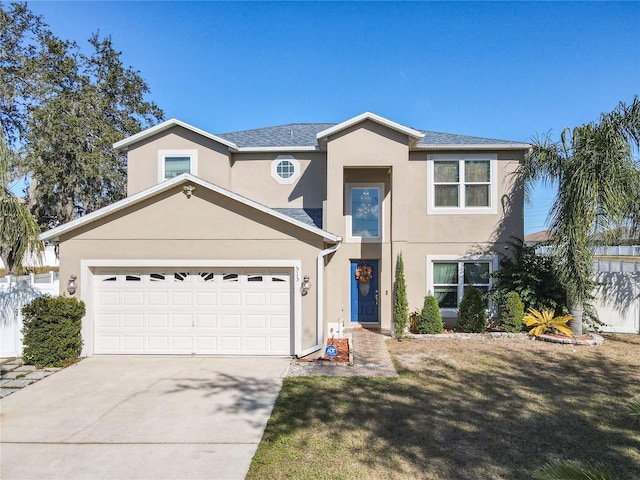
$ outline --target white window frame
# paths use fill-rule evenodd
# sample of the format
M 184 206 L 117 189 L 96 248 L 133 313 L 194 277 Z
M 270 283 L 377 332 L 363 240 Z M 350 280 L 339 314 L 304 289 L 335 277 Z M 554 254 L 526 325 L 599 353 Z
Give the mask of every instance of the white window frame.
M 384 234 L 384 196 L 385 188 L 384 183 L 345 183 L 346 215 L 346 236 L 347 242 L 356 243 L 376 243 L 383 242 Z M 378 190 L 378 206 L 379 210 L 378 221 L 378 229 L 379 235 L 376 237 L 365 237 L 352 235 L 352 201 L 351 193 L 354 188 L 374 188 Z
M 271 176 L 277 183 L 282 184 L 291 184 L 295 182 L 300 176 L 301 170 L 300 162 L 295 158 L 291 155 L 278 155 L 276 159 L 272 161 L 271 166 Z M 283 161 L 289 161 L 293 165 L 294 171 L 292 175 L 287 178 L 283 178 L 278 174 L 277 169 L 278 165 Z
M 459 306 L 462 300 L 464 291 L 464 263 L 488 262 L 490 266 L 489 271 L 489 275 L 498 270 L 499 264 L 499 259 L 498 255 L 481 255 L 477 256 L 451 255 L 428 255 L 426 258 L 426 282 L 427 288 L 426 295 L 431 295 L 435 294 L 433 268 L 434 263 L 458 263 L 457 301 L 458 307 L 454 308 L 441 308 L 440 310 L 443 317 L 457 317 Z M 494 316 L 493 305 L 489 301 L 488 312 L 490 317 Z M 489 282 L 489 289 L 493 284 L 493 280 L 490 276 Z
M 464 214 L 497 214 L 497 167 L 498 165 L 497 154 L 488 154 L 482 153 L 470 154 L 432 154 L 427 156 L 427 176 L 428 180 L 427 191 L 427 213 L 437 215 Z M 469 207 L 465 205 L 465 161 L 490 161 L 489 207 Z M 435 179 L 434 164 L 438 161 L 459 161 L 459 182 L 458 207 L 439 207 L 435 206 Z
M 170 149 L 172 150 L 158 150 L 158 183 L 163 182 L 168 179 L 165 178 L 165 157 L 190 157 L 190 174 L 196 176 L 198 173 L 198 149 L 184 149 L 176 150 Z

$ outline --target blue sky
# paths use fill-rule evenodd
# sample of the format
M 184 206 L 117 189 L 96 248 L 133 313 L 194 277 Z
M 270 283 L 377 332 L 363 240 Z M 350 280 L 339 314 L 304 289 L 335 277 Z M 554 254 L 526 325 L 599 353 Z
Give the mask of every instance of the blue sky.
M 214 134 L 293 122 L 340 122 L 368 110 L 413 128 L 520 141 L 551 131 L 557 137 L 563 128 L 597 120 L 600 113 L 612 110 L 620 100 L 630 102 L 640 89 L 640 2 L 371 2 L 94 2 L 55 2 L 29 2 L 30 10 L 42 15 L 58 37 L 75 40 L 85 49 L 90 34 L 110 35 L 125 64 L 138 70 L 151 88 L 151 97 L 164 111 L 167 118 L 175 117 Z M 538 188 L 525 212 L 525 233 L 541 230 L 554 193 L 548 189 Z

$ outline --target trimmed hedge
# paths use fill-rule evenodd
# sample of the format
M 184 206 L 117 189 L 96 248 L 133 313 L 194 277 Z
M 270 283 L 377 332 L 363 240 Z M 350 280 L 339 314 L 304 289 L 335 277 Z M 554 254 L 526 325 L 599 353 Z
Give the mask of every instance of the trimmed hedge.
M 507 294 L 505 302 L 501 309 L 500 322 L 500 328 L 506 332 L 515 333 L 522 332 L 524 325 L 523 319 L 525 315 L 524 306 L 519 294 L 516 291 L 512 291 Z
M 417 324 L 416 333 L 423 334 L 439 334 L 443 332 L 444 327 L 440 310 L 436 298 L 430 295 L 424 297 L 424 302 L 423 307 L 417 320 Z
M 22 331 L 24 335 L 23 344 L 23 359 L 25 363 L 35 365 L 39 367 L 62 367 L 78 359 L 82 350 L 81 321 L 85 313 L 85 306 L 83 302 L 71 297 L 54 297 L 46 295 L 35 299 L 22 308 L 24 326 Z
M 473 287 L 466 287 L 463 298 L 460 304 L 458 319 L 456 326 L 457 331 L 469 333 L 482 333 L 486 331 L 487 325 L 487 317 L 485 307 L 485 303 L 479 290 Z

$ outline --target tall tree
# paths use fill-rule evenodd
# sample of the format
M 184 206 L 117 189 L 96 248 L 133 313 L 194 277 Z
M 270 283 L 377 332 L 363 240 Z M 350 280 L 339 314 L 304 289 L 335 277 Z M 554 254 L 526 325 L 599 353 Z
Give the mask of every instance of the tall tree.
M 13 156 L 2 133 L 0 131 L 0 256 L 8 273 L 14 275 L 20 273 L 22 269 L 22 263 L 25 256 L 36 256 L 42 252 L 43 248 L 42 243 L 39 239 L 40 230 L 35 220 L 24 203 L 12 193 L 10 188 L 13 177 L 14 167 Z
M 126 156 L 115 152 L 111 145 L 116 141 L 136 133 L 162 119 L 163 114 L 156 104 L 143 99 L 149 88 L 137 71 L 123 67 L 119 52 L 114 49 L 110 38 L 100 39 L 97 35 L 88 40 L 93 48 L 92 55 L 84 55 L 66 45 L 58 44 L 48 50 L 56 52 L 59 57 L 58 63 L 66 67 L 59 71 L 58 86 L 51 97 L 30 112 L 25 136 L 27 148 L 24 167 L 33 176 L 29 196 L 32 209 L 40 225 L 51 228 L 114 202 L 125 196 L 126 182 Z
M 612 241 L 621 231 L 631 229 L 637 231 L 640 217 L 640 174 L 637 153 L 640 146 L 640 100 L 636 96 L 629 106 L 622 102 L 610 113 L 602 114 L 599 121 L 564 130 L 559 141 L 552 141 L 549 135 L 534 140 L 532 149 L 522 166 L 521 171 L 529 188 L 539 180 L 557 186 L 557 194 L 550 212 L 551 244 L 554 250 L 557 272 L 567 292 L 567 302 L 573 318 L 570 325 L 574 335 L 582 335 L 584 307 L 589 305 L 594 285 L 594 249 L 597 245 Z
M 139 72 L 122 64 L 121 53 L 115 50 L 109 37 L 101 38 L 94 34 L 89 40 L 91 53 L 83 54 L 75 42 L 60 39 L 53 34 L 42 18 L 29 11 L 26 5 L 14 3 L 6 8 L 0 3 L 0 123 L 11 146 L 21 152 L 22 173 L 30 176 L 29 206 L 42 228 L 51 228 L 120 199 L 125 195 L 126 175 L 126 157 L 115 152 L 111 146 L 114 142 L 155 124 L 163 118 L 163 111 L 154 103 L 144 99 L 150 90 Z
M 9 144 L 13 144 L 18 141 L 25 128 L 28 108 L 36 103 L 43 91 L 41 82 L 46 73 L 39 59 L 43 58 L 43 49 L 52 35 L 40 17 L 30 12 L 25 4 L 12 3 L 5 9 L 4 5 L 0 4 L 0 125 Z

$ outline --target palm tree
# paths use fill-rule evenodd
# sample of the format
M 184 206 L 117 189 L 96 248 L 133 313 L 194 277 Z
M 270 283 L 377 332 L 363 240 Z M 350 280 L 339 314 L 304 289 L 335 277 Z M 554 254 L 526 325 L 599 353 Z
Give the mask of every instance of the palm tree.
M 13 169 L 12 164 L 12 154 L 1 131 L 0 134 L 0 256 L 8 273 L 14 275 L 21 272 L 23 259 L 25 256 L 38 255 L 42 252 L 43 246 L 39 238 L 40 230 L 37 223 L 29 211 L 28 207 L 17 198 L 10 190 Z
M 552 234 L 551 241 L 555 256 L 558 275 L 567 290 L 567 303 L 573 317 L 570 326 L 574 335 L 582 335 L 582 320 L 584 308 L 590 306 L 594 284 L 594 246 L 614 241 L 623 226 L 637 233 L 640 216 L 640 174 L 637 154 L 640 147 L 640 102 L 637 95 L 629 106 L 622 102 L 611 112 L 601 115 L 600 120 L 571 129 L 564 130 L 559 141 L 553 142 L 549 136 L 533 139 L 532 148 L 520 169 L 528 189 L 537 181 L 557 186 L 558 190 L 548 220 Z

